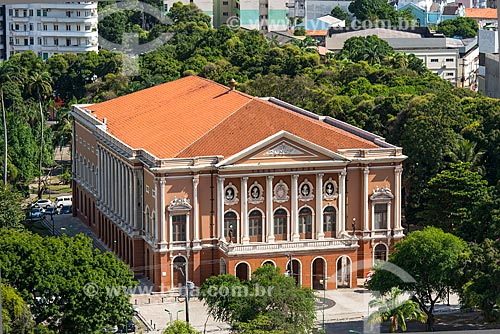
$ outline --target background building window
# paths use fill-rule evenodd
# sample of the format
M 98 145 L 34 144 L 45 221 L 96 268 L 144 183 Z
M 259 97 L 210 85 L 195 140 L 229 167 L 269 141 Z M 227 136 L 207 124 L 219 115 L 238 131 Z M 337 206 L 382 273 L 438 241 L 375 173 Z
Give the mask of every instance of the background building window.
M 377 261 L 387 261 L 387 247 L 383 244 L 379 244 L 375 246 L 374 253 L 374 259 Z
M 174 242 L 179 241 L 186 241 L 186 215 L 176 215 L 172 216 L 172 228 L 173 240 Z
M 374 207 L 374 229 L 387 229 L 387 204 L 375 204 Z

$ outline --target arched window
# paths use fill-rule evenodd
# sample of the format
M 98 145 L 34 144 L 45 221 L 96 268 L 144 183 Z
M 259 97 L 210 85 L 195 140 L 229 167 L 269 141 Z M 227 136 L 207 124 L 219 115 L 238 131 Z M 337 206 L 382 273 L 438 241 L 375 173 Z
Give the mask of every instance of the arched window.
M 229 211 L 225 213 L 224 218 L 224 235 L 225 239 L 229 242 L 236 242 L 237 240 L 237 217 L 236 213 L 232 211 Z
M 286 240 L 287 238 L 287 211 L 283 209 L 277 209 L 274 213 L 274 228 L 275 240 Z
M 336 233 L 336 211 L 334 207 L 333 206 L 329 206 L 324 209 L 323 214 L 323 231 L 325 235 L 325 237 L 335 237 Z
M 262 213 L 258 210 L 254 210 L 250 212 L 249 217 L 249 233 L 250 241 L 257 242 L 261 242 L 262 240 Z
M 151 223 L 152 239 L 155 240 L 157 239 L 157 235 L 156 218 L 154 210 L 151 215 Z
M 150 214 L 149 207 L 146 207 L 145 218 L 146 225 L 145 223 L 146 230 L 145 233 L 148 239 L 149 237 L 150 239 Z
M 377 244 L 374 249 L 374 260 L 377 261 L 387 261 L 387 246 L 384 244 Z
M 302 208 L 299 212 L 299 233 L 301 234 L 301 238 L 307 239 L 311 239 L 312 237 L 312 213 L 311 209 L 307 208 Z
M 222 275 L 227 273 L 227 268 L 225 260 L 222 258 L 220 258 L 220 269 L 219 274 Z

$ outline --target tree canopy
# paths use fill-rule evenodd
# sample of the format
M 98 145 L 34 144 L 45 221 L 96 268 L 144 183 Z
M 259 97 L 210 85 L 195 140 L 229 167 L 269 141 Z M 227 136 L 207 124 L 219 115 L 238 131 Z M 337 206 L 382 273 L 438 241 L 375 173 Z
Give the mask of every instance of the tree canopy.
M 463 240 L 451 234 L 434 227 L 428 227 L 423 230 L 410 233 L 406 238 L 395 245 L 393 253 L 389 255 L 389 263 L 398 267 L 398 275 L 383 268 L 388 266 L 384 263 L 375 266 L 375 271 L 368 284 L 370 290 L 377 291 L 384 295 L 388 293 L 393 287 L 412 292 L 416 301 L 427 316 L 427 329 L 432 331 L 434 320 L 433 312 L 436 302 L 443 299 L 449 288 L 457 290 L 461 288 L 458 278 L 463 272 L 463 267 L 469 256 L 468 246 Z M 413 278 L 405 277 L 404 271 Z M 400 272 L 401 268 L 404 272 Z
M 450 38 L 457 36 L 463 38 L 471 38 L 477 36 L 479 27 L 477 22 L 475 19 L 466 17 L 456 17 L 458 18 L 443 21 L 439 23 L 437 28 L 437 32 L 441 33 Z

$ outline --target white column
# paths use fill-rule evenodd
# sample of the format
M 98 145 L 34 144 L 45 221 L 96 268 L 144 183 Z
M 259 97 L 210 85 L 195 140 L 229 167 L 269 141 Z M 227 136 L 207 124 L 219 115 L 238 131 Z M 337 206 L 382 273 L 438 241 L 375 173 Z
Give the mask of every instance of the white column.
M 166 181 L 163 177 L 159 182 L 160 182 L 159 196 L 160 196 L 160 208 L 158 211 L 157 220 L 159 224 L 161 230 L 160 233 L 161 247 L 163 248 L 166 243 L 166 238 L 165 234 L 166 230 L 165 221 L 165 189 Z
M 340 172 L 339 185 L 339 230 L 337 236 L 338 234 L 341 238 L 342 237 L 345 231 L 345 220 L 346 202 L 345 193 L 346 193 L 345 189 L 346 183 L 346 171 L 342 171 Z
M 241 177 L 241 210 L 240 214 L 241 226 L 242 244 L 249 244 L 249 237 L 248 216 L 248 206 L 247 202 L 248 198 L 247 196 L 248 190 L 248 177 Z
M 117 162 L 115 158 L 114 157 L 112 158 L 113 162 L 113 166 L 112 170 L 114 183 L 114 191 L 112 195 L 110 196 L 114 199 L 113 202 L 113 215 L 116 216 L 118 211 L 118 201 L 119 195 L 117 166 Z
M 124 171 L 124 182 L 125 196 L 124 203 L 125 201 L 124 210 L 125 220 L 127 228 L 128 229 L 130 225 L 130 194 L 129 187 L 130 183 L 128 169 L 128 165 L 124 164 L 123 173 Z
M 126 195 L 125 182 L 124 163 L 120 161 L 119 165 L 120 171 L 120 192 L 121 190 L 120 199 L 120 215 L 122 222 L 125 221 L 125 201 Z
M 131 229 L 135 226 L 134 205 L 134 200 L 133 183 L 132 170 L 129 166 L 127 169 L 128 181 L 128 190 L 127 188 L 129 195 L 128 207 L 129 215 L 129 222 Z
M 401 177 L 403 169 L 399 166 L 395 168 L 395 174 L 394 207 L 394 228 L 396 233 L 394 234 L 397 235 L 402 234 L 401 217 Z
M 193 178 L 193 249 L 197 250 L 201 249 L 199 237 L 199 206 L 198 191 L 199 179 L 199 175 L 195 175 Z
M 323 221 L 323 210 L 322 206 L 323 202 L 323 175 L 325 174 L 316 174 L 316 195 L 315 193 L 316 199 L 316 225 L 317 239 L 319 240 L 323 240 L 324 238 Z
M 158 183 L 161 182 L 161 179 L 159 179 L 155 178 L 154 183 L 155 195 L 154 200 L 155 206 L 154 210 L 155 214 L 155 220 L 156 226 L 153 226 L 153 230 L 154 229 L 152 233 L 153 235 L 153 240 L 157 241 L 158 239 L 158 222 L 159 212 L 158 208 L 159 204 L 158 197 L 159 190 L 158 187 Z
M 224 178 L 219 176 L 217 180 L 217 235 L 219 240 L 224 240 L 224 225 L 223 227 L 224 217 Z
M 137 229 L 139 228 L 138 223 L 140 221 L 137 217 L 137 206 L 138 208 L 137 201 L 138 196 L 137 187 L 137 177 L 135 172 L 133 168 L 131 171 L 132 175 L 132 193 L 133 199 L 132 197 L 133 213 L 133 226 Z
M 366 167 L 363 170 L 363 213 L 364 233 L 369 232 L 370 228 L 369 227 L 369 169 L 370 168 Z
M 106 206 L 108 213 L 111 205 L 110 201 L 111 185 L 110 165 L 110 158 L 108 152 L 105 152 L 105 161 L 106 167 L 105 182 L 106 184 L 105 189 L 106 187 L 105 194 L 105 200 Z
M 274 232 L 273 215 L 273 182 L 272 182 L 274 177 L 272 176 L 267 176 L 266 181 L 266 210 L 267 232 L 267 239 L 268 243 L 273 243 L 275 240 Z
M 188 211 L 186 214 L 186 248 L 189 248 L 191 239 L 190 236 L 190 214 Z
M 291 188 L 291 217 L 292 233 L 293 233 L 292 237 L 292 241 L 298 241 L 300 238 L 299 230 L 298 211 L 298 175 L 292 175 L 291 177 L 292 181 Z
M 171 216 L 169 212 L 169 224 L 168 228 L 169 232 L 169 247 L 171 248 L 173 247 L 172 242 L 173 244 L 173 230 L 172 225 L 173 227 L 172 214 Z

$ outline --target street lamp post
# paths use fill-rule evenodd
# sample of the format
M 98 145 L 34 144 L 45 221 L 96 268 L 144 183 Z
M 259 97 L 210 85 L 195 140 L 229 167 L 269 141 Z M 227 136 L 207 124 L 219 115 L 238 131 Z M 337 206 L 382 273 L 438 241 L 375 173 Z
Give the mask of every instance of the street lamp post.
M 325 326 L 325 313 L 326 295 L 326 285 L 328 278 L 324 276 L 322 281 L 321 279 L 320 282 L 323 286 L 323 296 L 322 315 L 322 327 L 323 333 L 326 333 Z
M 293 259 L 291 254 L 286 254 L 287 259 L 288 257 L 290 268 L 290 277 L 294 278 L 295 280 L 294 276 L 293 269 L 293 263 L 292 261 Z
M 168 313 L 170 320 L 170 324 L 172 321 L 172 313 L 167 309 L 164 310 Z
M 179 313 L 185 311 L 183 310 L 178 310 L 177 313 L 177 317 L 176 317 L 178 321 L 179 317 Z
M 186 318 L 186 323 L 190 323 L 189 314 L 189 303 L 190 291 L 192 287 L 193 283 L 189 281 L 188 280 L 187 271 L 188 273 L 188 265 L 187 260 L 184 265 L 184 269 L 179 265 L 176 266 L 176 269 L 180 271 L 183 275 L 185 279 L 185 298 Z

